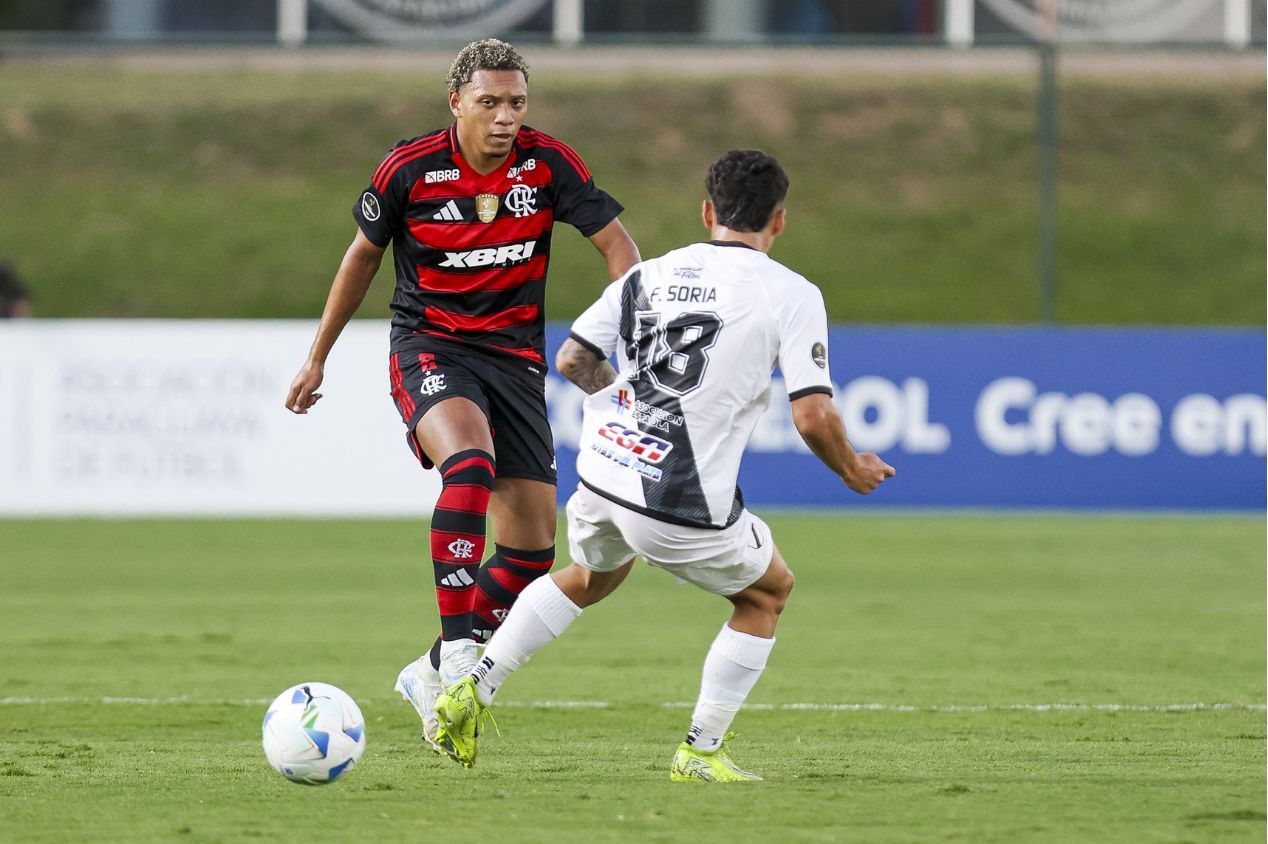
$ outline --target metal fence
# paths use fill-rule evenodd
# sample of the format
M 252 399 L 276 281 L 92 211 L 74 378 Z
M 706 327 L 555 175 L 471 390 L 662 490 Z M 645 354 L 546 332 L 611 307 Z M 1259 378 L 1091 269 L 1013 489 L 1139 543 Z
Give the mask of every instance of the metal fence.
M 3 0 L 0 4 L 0 31 L 6 39 L 101 39 L 125 41 L 276 40 L 286 44 L 373 41 L 417 42 L 446 41 L 491 34 L 569 44 L 620 41 L 692 41 L 726 43 L 917 43 L 955 46 L 1036 41 L 1049 34 L 1060 42 L 1123 45 L 1192 45 L 1240 49 L 1265 43 L 1266 0 L 498 0 L 222 0 L 213 4 L 188 0 Z

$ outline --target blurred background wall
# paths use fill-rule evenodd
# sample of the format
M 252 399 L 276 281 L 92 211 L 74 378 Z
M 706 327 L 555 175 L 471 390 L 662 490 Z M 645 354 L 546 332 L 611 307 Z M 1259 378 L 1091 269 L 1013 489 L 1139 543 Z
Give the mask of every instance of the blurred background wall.
M 1111 0 L 1100 2 L 1029 0 L 629 0 L 221 0 L 212 4 L 183 0 L 8 0 L 0 6 L 0 29 L 33 33 L 74 33 L 126 39 L 269 37 L 283 20 L 302 18 L 306 39 L 352 41 L 367 37 L 416 39 L 495 30 L 518 37 L 552 37 L 561 31 L 588 39 L 680 38 L 764 42 L 788 38 L 816 42 L 940 40 L 952 29 L 951 38 L 1004 41 L 1030 37 L 1046 14 L 1059 23 L 1066 38 L 1116 43 L 1141 42 L 1263 44 L 1265 12 L 1263 0 Z
M 448 118 L 440 81 L 456 47 L 473 37 L 497 33 L 522 45 L 533 69 L 535 97 L 529 123 L 567 138 L 630 210 L 626 218 L 649 253 L 671 248 L 693 229 L 700 168 L 724 145 L 768 147 L 798 173 L 831 172 L 831 179 L 794 179 L 799 218 L 787 241 L 805 272 L 825 285 L 831 317 L 840 321 L 1235 324 L 1262 323 L 1264 0 L 779 0 L 221 0 L 0 0 L 1 260 L 43 316 L 296 317 L 317 312 L 323 291 L 309 279 L 325 275 L 348 232 L 347 199 L 385 149 Z M 576 314 L 598 286 L 587 253 L 565 238 L 554 257 L 556 275 L 579 281 L 551 288 L 553 315 Z M 76 230 L 71 239 L 48 222 L 64 217 Z M 849 274 L 827 243 L 849 250 Z
M 0 319 L 0 510 L 22 512 L 199 511 L 214 501 L 217 512 L 387 512 L 357 492 L 361 483 L 415 513 L 427 503 L 392 490 L 419 491 L 379 369 L 393 278 L 386 263 L 331 367 L 331 396 L 311 418 L 293 419 L 280 406 L 354 226 L 349 208 L 391 144 L 448 122 L 443 77 L 455 50 L 473 36 L 502 35 L 521 47 L 533 72 L 529 124 L 566 139 L 627 210 L 622 218 L 648 256 L 698 238 L 704 167 L 725 148 L 756 145 L 778 156 L 791 171 L 790 224 L 774 255 L 821 286 L 832 321 L 847 327 L 832 351 L 840 403 L 856 435 L 911 467 L 895 503 L 1010 506 L 1264 506 L 1265 103 L 1264 0 L 982 0 L 835 2 L 824 0 L 499 0 L 0 0 L 0 247 L 6 312 L 35 314 L 24 329 Z M 566 228 L 556 233 L 547 298 L 551 319 L 569 321 L 607 282 L 590 244 Z M 777 411 L 754 440 L 755 489 L 787 489 L 787 475 L 819 471 Z M 551 381 L 561 463 L 577 434 L 572 387 Z M 322 450 L 343 481 L 304 476 L 300 496 L 284 474 Z M 1087 471 L 1113 474 L 1113 495 L 1079 487 Z M 992 473 L 953 493 L 945 482 L 985 463 Z M 1183 476 L 1216 479 L 1178 495 Z

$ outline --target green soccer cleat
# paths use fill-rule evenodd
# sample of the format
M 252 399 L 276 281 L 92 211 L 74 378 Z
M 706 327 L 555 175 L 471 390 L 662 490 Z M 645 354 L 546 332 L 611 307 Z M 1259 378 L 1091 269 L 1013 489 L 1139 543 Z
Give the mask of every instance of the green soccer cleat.
M 484 722 L 491 719 L 489 708 L 479 700 L 475 687 L 475 678 L 468 676 L 445 689 L 435 701 L 435 711 L 438 722 L 436 741 L 442 751 L 466 768 L 474 766 L 477 753 L 477 739 Z
M 718 749 L 708 754 L 684 742 L 677 749 L 670 769 L 670 780 L 676 782 L 704 781 L 709 782 L 747 782 L 764 780 L 760 775 L 739 768 L 731 758 L 726 743 L 735 733 L 728 733 Z

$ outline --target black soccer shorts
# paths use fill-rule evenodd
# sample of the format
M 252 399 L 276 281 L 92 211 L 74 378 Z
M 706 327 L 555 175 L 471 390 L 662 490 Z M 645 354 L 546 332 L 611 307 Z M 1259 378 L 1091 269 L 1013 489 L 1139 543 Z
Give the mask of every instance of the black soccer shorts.
M 446 399 L 458 396 L 474 401 L 488 419 L 494 445 L 496 476 L 533 479 L 553 484 L 557 482 L 553 441 L 544 395 L 545 367 L 532 361 L 494 353 L 485 353 L 415 335 L 392 340 L 389 362 L 391 394 L 407 430 L 405 436 L 413 454 L 427 470 L 435 464 L 424 452 L 413 433 L 420 419 L 432 407 Z

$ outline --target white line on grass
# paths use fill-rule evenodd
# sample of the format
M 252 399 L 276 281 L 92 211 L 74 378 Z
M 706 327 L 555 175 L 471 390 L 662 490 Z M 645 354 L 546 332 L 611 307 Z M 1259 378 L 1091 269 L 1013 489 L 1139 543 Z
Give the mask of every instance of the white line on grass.
M 13 696 L 0 699 L 0 705 L 50 705 L 73 704 L 103 704 L 107 705 L 120 704 L 145 705 L 200 704 L 223 705 L 264 705 L 270 703 L 272 699 L 222 699 L 196 698 L 188 696 L 158 697 L 124 697 L 120 696 L 88 697 L 65 696 L 55 697 L 31 697 Z
M 1253 711 L 1266 711 L 1266 704 L 1216 703 L 1192 703 L 1161 705 L 1144 705 L 1109 703 L 1098 704 L 1078 703 L 969 705 L 913 705 L 870 703 L 850 703 L 832 704 L 810 703 L 786 703 L 782 704 L 744 704 L 747 709 L 785 711 L 794 710 L 905 713 L 964 713 L 1017 711 L 1022 712 L 1074 711 L 1173 712 L 1238 710 Z M 694 702 L 672 702 L 662 705 L 667 708 L 694 708 Z
M 1055 712 L 1070 711 L 1139 712 L 1168 713 L 1210 711 L 1266 711 L 1268 705 L 1256 703 L 1198 703 L 1155 705 L 1108 703 L 1064 703 L 953 705 L 916 705 L 873 703 L 819 703 L 745 704 L 746 709 L 764 711 L 823 711 L 909 713 Z M 271 702 L 271 698 L 247 699 L 217 699 L 186 696 L 162 697 L 30 697 L 13 696 L 0 698 L 0 705 L 41 705 L 84 704 L 179 705 L 183 704 L 264 706 Z M 600 709 L 618 705 L 608 701 L 548 701 L 508 701 L 498 704 L 499 708 L 546 709 Z M 691 709 L 695 702 L 665 702 L 661 707 L 673 709 Z M 371 698 L 362 701 L 380 703 L 388 699 Z

